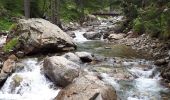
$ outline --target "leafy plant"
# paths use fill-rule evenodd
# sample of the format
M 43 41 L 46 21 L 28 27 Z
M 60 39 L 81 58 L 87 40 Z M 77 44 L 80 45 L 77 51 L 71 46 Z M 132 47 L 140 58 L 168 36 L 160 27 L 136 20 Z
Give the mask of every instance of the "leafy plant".
M 133 28 L 134 32 L 141 33 L 143 33 L 144 29 L 144 26 L 140 18 L 136 18 L 133 23 Z
M 5 18 L 0 18 L 0 30 L 8 30 L 11 25 L 12 25 L 12 23 L 9 19 Z
M 14 38 L 9 41 L 3 48 L 3 51 L 7 53 L 12 51 L 18 43 L 19 41 L 18 37 L 16 38 Z

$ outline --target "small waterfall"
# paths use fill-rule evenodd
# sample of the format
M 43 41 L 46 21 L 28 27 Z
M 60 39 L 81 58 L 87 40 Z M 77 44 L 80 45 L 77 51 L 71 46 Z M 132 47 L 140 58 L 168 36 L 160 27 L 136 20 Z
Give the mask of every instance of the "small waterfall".
M 83 35 L 85 32 L 78 31 L 74 31 L 76 37 L 74 39 L 75 42 L 83 42 L 88 41 Z
M 59 91 L 59 88 L 58 90 L 54 89 L 54 87 L 52 83 L 46 79 L 44 75 L 40 73 L 42 72 L 40 71 L 41 67 L 41 64 L 37 62 L 37 59 L 30 58 L 32 59 L 27 59 L 22 61 L 22 62 L 24 65 L 24 69 L 18 72 L 14 73 L 9 77 L 4 85 L 0 91 L 0 100 L 50 100 L 54 99 L 57 95 Z M 14 77 L 18 76 L 17 77 L 19 78 L 15 80 Z M 15 83 L 15 81 L 19 82 L 17 83 Z M 19 81 L 16 80 L 21 80 Z

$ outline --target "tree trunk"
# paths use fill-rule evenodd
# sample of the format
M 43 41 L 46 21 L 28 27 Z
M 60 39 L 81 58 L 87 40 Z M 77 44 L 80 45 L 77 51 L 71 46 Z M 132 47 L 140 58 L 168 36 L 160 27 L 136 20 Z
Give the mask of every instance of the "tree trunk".
M 110 10 L 110 12 L 113 12 L 114 10 L 113 5 L 113 1 L 111 0 L 109 0 Z
M 62 28 L 60 20 L 60 13 L 59 15 L 60 9 L 59 10 L 60 6 L 60 0 L 51 0 L 51 9 L 50 7 L 51 11 L 51 21 L 52 23 L 57 25 L 61 28 Z
M 26 18 L 30 18 L 30 0 L 24 0 L 24 10 L 25 16 Z
M 84 16 L 84 1 L 82 0 L 75 0 L 75 1 L 77 8 L 78 12 L 79 10 L 80 16 L 80 20 L 79 18 L 80 24 L 81 25 L 82 25 L 85 19 Z

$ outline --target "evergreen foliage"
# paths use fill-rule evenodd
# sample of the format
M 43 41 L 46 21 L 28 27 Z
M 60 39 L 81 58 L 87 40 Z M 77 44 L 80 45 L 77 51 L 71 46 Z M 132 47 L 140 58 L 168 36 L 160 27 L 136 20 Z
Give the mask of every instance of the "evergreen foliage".
M 64 21 L 73 21 L 82 20 L 81 16 L 82 17 L 88 14 L 90 14 L 94 12 L 105 12 L 105 10 L 109 11 L 109 7 L 110 7 L 115 10 L 118 9 L 122 11 L 127 20 L 124 24 L 125 24 L 126 28 L 124 28 L 123 32 L 127 32 L 131 29 L 140 34 L 145 33 L 151 34 L 151 36 L 158 37 L 165 39 L 170 37 L 170 1 L 168 0 L 60 0 L 60 18 Z M 13 17 L 18 17 L 23 16 L 24 13 L 23 0 L 1 0 L 0 3 L 0 30 L 8 30 L 10 26 L 13 22 Z M 50 14 L 49 8 L 50 6 L 50 0 L 31 0 L 31 17 L 38 17 L 45 18 L 49 20 Z M 83 5 L 80 6 L 79 2 L 82 2 Z

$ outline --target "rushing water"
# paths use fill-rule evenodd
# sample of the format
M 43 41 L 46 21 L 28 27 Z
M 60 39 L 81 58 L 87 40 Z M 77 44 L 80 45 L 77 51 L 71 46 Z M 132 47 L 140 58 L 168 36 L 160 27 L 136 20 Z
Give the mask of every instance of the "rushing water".
M 55 87 L 53 87 L 53 84 L 45 78 L 46 77 L 42 74 L 41 73 L 40 68 L 41 70 L 41 64 L 34 58 L 29 58 L 31 59 L 26 59 L 22 61 L 22 63 L 24 66 L 25 67 L 21 70 L 15 73 L 14 73 L 9 77 L 0 91 L 0 100 L 50 100 L 54 99 L 57 95 L 59 91 L 59 89 L 55 89 Z
M 87 30 L 76 30 L 75 33 L 76 38 L 74 38 L 78 45 L 78 51 L 85 51 L 90 52 L 97 55 L 97 57 L 104 59 L 100 63 L 92 64 L 94 65 L 88 64 L 84 65 L 86 66 L 84 70 L 90 73 L 99 73 L 101 76 L 103 81 L 111 85 L 116 89 L 118 97 L 122 100 L 170 100 L 170 90 L 161 84 L 162 83 L 161 79 L 160 74 L 156 67 L 152 61 L 148 61 L 144 59 L 136 51 L 129 47 L 122 45 L 114 45 L 103 41 L 97 41 L 87 40 L 83 35 Z M 38 61 L 37 58 L 29 58 L 21 61 L 23 66 L 9 77 L 0 91 L 0 100 L 53 100 L 57 95 L 60 90 L 55 87 L 54 84 L 47 79 L 45 77 L 41 72 L 42 62 Z M 101 22 L 102 24 L 98 27 L 104 27 L 112 24 L 108 23 L 110 22 L 104 23 L 106 22 Z M 121 20 L 119 17 L 116 19 Z
M 86 32 L 78 31 L 76 31 L 74 32 L 76 37 L 75 36 L 74 41 L 78 42 L 82 42 L 80 43 L 87 41 L 87 39 L 82 35 Z
M 162 83 L 161 79 L 160 74 L 156 68 L 152 61 L 148 61 L 146 60 L 134 50 L 129 47 L 127 47 L 123 45 L 117 45 L 109 44 L 103 41 L 90 41 L 83 39 L 83 41 L 79 41 L 77 41 L 78 47 L 78 51 L 85 51 L 90 52 L 94 54 L 96 54 L 101 57 L 105 57 L 108 59 L 101 63 L 94 65 L 90 65 L 88 66 L 93 66 L 84 70 L 89 71 L 89 73 L 94 72 L 99 72 L 105 82 L 113 86 L 116 90 L 120 100 L 170 100 L 170 90 L 166 87 L 161 84 Z M 83 36 L 76 37 L 80 40 L 84 35 L 80 34 L 78 34 Z M 117 63 L 115 58 L 117 56 L 120 61 Z M 102 25 L 108 25 L 103 23 Z

